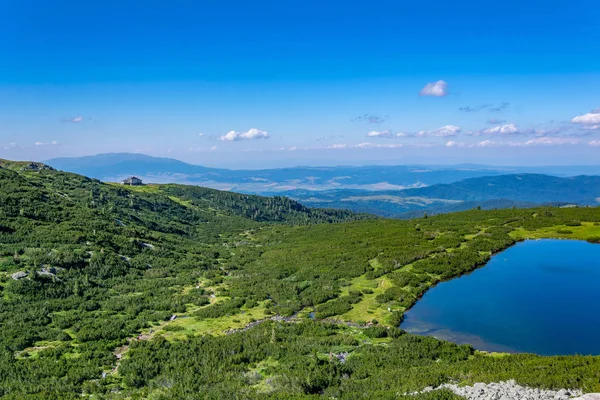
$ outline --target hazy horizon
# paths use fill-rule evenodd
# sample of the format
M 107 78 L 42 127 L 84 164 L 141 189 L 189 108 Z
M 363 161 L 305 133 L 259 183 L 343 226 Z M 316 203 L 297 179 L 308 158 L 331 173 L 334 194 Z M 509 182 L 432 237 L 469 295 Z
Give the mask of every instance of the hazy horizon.
M 262 168 L 228 168 L 227 163 L 214 165 L 191 162 L 188 162 L 174 156 L 152 156 L 142 153 L 112 152 L 114 153 L 101 153 L 70 157 L 59 157 L 42 160 L 21 160 L 24 161 L 49 162 L 58 159 L 77 159 L 90 158 L 109 155 L 142 156 L 179 161 L 196 166 L 201 166 L 213 168 L 234 169 L 257 169 L 296 168 L 343 167 L 359 167 L 382 166 L 412 166 L 417 167 L 421 166 L 434 167 L 449 167 L 466 166 L 507 168 L 512 167 L 539 168 L 550 167 L 596 167 L 600 166 L 600 161 L 595 164 L 590 163 L 552 164 L 510 164 L 478 163 L 472 163 L 466 162 L 460 163 L 396 163 L 392 161 L 388 162 L 378 160 L 366 161 L 362 163 L 350 164 L 335 164 L 335 160 L 329 164 L 325 162 L 322 164 L 291 164 L 287 165 Z

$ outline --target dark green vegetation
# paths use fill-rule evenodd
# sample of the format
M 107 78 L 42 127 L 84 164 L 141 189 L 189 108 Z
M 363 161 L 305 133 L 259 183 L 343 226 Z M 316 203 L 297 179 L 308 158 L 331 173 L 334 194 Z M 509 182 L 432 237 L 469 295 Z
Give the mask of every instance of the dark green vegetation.
M 364 220 L 372 217 L 345 212 L 309 209 L 283 198 L 265 198 L 173 185 L 126 188 L 47 168 L 10 163 L 0 170 L 0 396 L 11 399 L 44 399 L 81 398 L 82 393 L 98 398 L 194 399 L 199 398 L 397 398 L 402 394 L 452 380 L 470 382 L 515 378 L 522 383 L 547 387 L 574 387 L 600 391 L 600 357 L 540 357 L 528 355 L 493 357 L 475 352 L 472 348 L 405 334 L 397 328 L 403 313 L 431 285 L 483 265 L 492 253 L 513 244 L 516 238 L 559 234 L 555 230 L 570 230 L 569 236 L 588 239 L 600 236 L 600 210 L 593 208 L 483 211 L 479 210 L 408 221 Z M 418 396 L 422 398 L 454 397 L 446 392 Z

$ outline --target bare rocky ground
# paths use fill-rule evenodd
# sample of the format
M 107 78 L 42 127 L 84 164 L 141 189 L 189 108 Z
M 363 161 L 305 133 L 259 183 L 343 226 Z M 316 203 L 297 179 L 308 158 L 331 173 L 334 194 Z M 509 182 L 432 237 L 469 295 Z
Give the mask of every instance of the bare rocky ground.
M 447 388 L 458 395 L 470 400 L 600 400 L 600 394 L 584 394 L 579 390 L 563 389 L 555 391 L 528 387 L 519 385 L 514 380 L 504 382 L 492 383 L 487 384 L 483 383 L 477 383 L 472 386 L 460 386 L 453 384 L 445 384 L 437 388 L 426 388 L 423 392 Z

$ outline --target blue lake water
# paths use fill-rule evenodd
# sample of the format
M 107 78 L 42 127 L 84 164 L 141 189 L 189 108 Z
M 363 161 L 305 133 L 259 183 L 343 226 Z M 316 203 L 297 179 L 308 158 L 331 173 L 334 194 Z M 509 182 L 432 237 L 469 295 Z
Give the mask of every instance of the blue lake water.
M 522 242 L 496 255 L 483 267 L 469 274 L 440 284 L 430 289 L 406 314 L 401 327 L 411 333 L 427 335 L 459 343 L 470 343 L 477 349 L 489 351 L 524 352 L 546 355 L 569 354 L 586 354 L 600 355 L 600 245 L 580 241 L 560 240 L 538 240 Z

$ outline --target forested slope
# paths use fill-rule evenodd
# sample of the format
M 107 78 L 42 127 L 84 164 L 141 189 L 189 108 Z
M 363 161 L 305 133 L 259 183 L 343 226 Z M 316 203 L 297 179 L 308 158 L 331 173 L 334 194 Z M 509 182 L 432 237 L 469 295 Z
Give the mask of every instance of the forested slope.
M 451 380 L 466 381 L 516 378 L 529 385 L 600 390 L 598 357 L 558 357 L 510 356 L 498 359 L 478 354 L 472 348 L 405 334 L 397 327 L 405 311 L 431 285 L 483 265 L 492 253 L 511 245 L 516 239 L 540 234 L 600 241 L 600 212 L 597 208 L 473 211 L 408 221 L 381 220 L 359 221 L 370 216 L 309 209 L 283 198 L 264 198 L 175 185 L 121 187 L 35 165 L 7 163 L 0 173 L 0 396 L 12 399 L 46 399 L 81 398 L 82 393 L 96 398 L 169 399 L 224 398 L 387 398 Z

